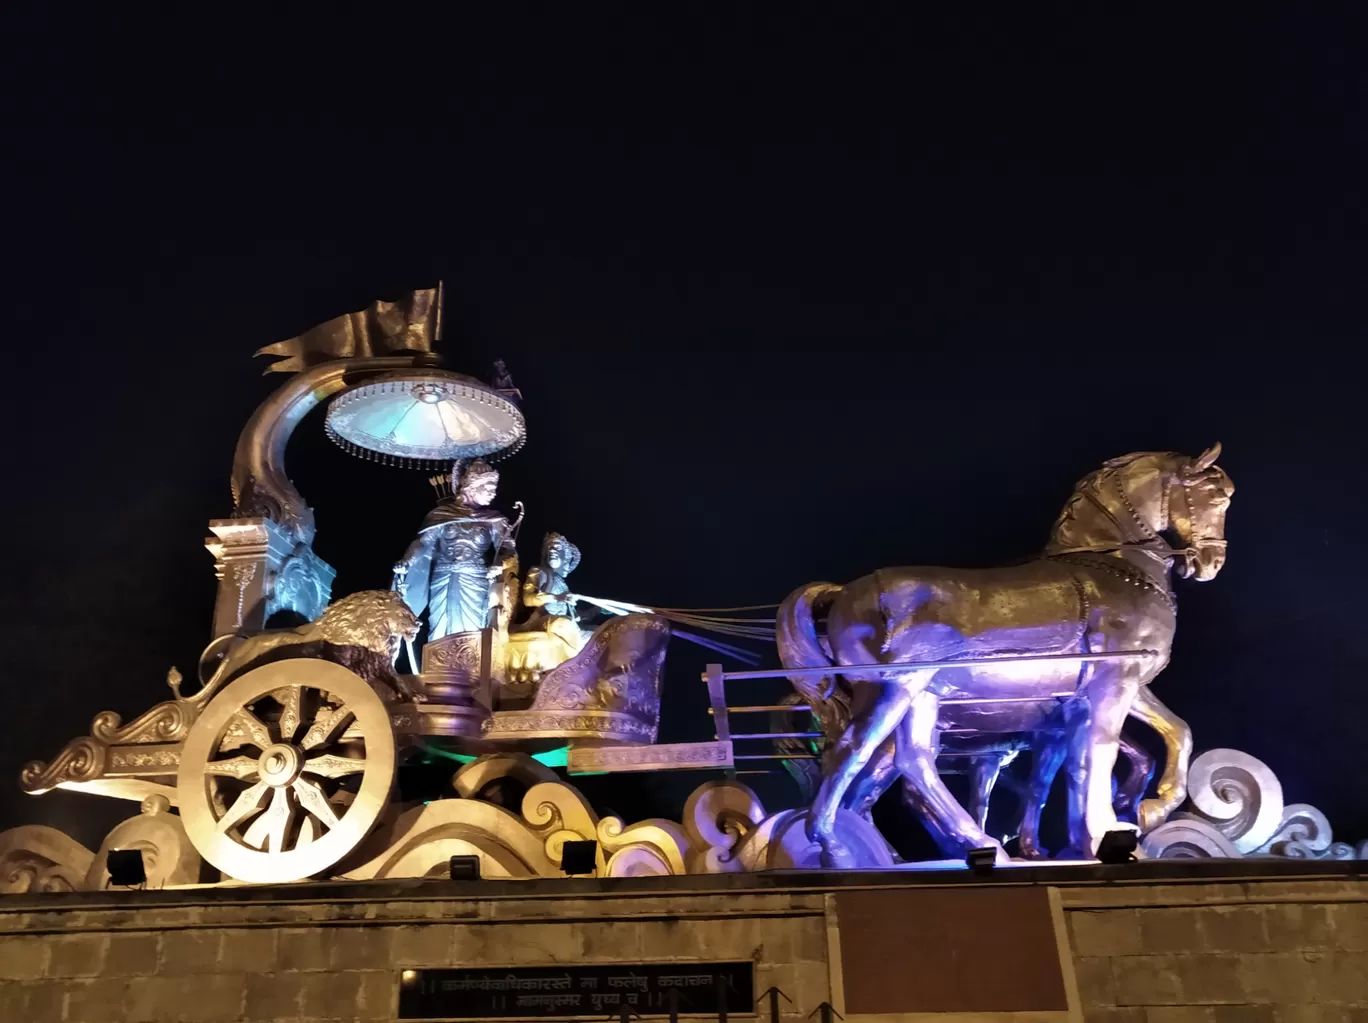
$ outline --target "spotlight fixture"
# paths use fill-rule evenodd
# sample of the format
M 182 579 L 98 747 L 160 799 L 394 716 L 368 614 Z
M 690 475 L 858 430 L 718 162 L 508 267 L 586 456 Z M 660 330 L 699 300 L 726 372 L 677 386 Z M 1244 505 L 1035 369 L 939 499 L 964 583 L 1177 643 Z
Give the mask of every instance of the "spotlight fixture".
M 997 851 L 996 847 L 981 847 L 969 851 L 966 856 L 965 861 L 968 867 L 975 872 L 986 873 L 994 869 L 996 862 Z
M 121 887 L 133 887 L 146 884 L 146 874 L 142 851 L 138 849 L 124 849 L 120 850 L 110 850 L 107 855 L 107 869 L 109 873 L 109 885 Z
M 566 841 L 563 847 L 561 862 L 561 870 L 568 875 L 592 875 L 596 872 L 597 841 Z
M 449 875 L 451 880 L 481 880 L 480 858 L 475 855 L 452 855 L 449 861 Z
M 1136 862 L 1135 850 L 1138 846 L 1138 835 L 1134 830 L 1125 829 L 1110 831 L 1104 834 L 1097 849 L 1096 856 L 1102 864 L 1119 864 Z

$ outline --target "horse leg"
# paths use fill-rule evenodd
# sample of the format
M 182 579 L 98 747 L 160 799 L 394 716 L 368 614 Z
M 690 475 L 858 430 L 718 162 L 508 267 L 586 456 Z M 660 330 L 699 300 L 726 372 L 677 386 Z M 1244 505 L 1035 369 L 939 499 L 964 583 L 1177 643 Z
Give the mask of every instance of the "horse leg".
M 1142 833 L 1160 824 L 1183 803 L 1187 796 L 1189 762 L 1193 747 L 1192 733 L 1188 725 L 1153 695 L 1149 685 L 1142 685 L 1136 694 L 1130 713 L 1152 727 L 1161 737 L 1165 746 L 1165 762 L 1155 798 L 1141 801 L 1136 815 Z
M 808 840 L 820 843 L 822 850 L 822 866 L 830 868 L 853 867 L 858 866 L 849 850 L 835 836 L 836 816 L 849 789 L 880 745 L 888 738 L 907 711 L 910 697 L 906 686 L 897 682 L 863 682 L 858 685 L 877 687 L 873 704 L 851 722 L 838 742 L 832 769 L 823 780 L 806 822 Z
M 969 850 L 991 846 L 998 850 L 1000 861 L 1009 859 L 1001 843 L 989 837 L 946 787 L 936 767 L 939 696 L 923 690 L 911 697 L 911 707 L 903 719 L 897 737 L 896 752 L 899 769 L 903 776 L 909 802 L 924 814 L 927 824 L 946 855 L 962 858 Z
M 888 738 L 877 748 L 864 768 L 848 790 L 841 807 L 870 820 L 874 806 L 897 777 L 893 742 Z
M 1113 806 L 1112 774 L 1117 758 L 1120 732 L 1139 686 L 1138 672 L 1129 666 L 1121 668 L 1094 666 L 1082 696 L 1075 699 L 1070 718 L 1068 757 L 1069 771 L 1069 855 L 1087 858 L 1094 856 L 1103 835 L 1120 827 Z
M 1049 736 L 1041 738 L 1033 753 L 1033 760 L 1018 838 L 1019 845 L 1022 856 L 1029 859 L 1047 859 L 1049 854 L 1040 845 L 1039 831 L 1041 818 L 1049 797 L 1054 780 L 1065 758 L 1066 744 L 1061 737 Z
M 980 829 L 986 829 L 987 820 L 992 793 L 1004 765 L 1013 755 L 1009 753 L 991 752 L 970 758 L 969 771 L 970 787 L 969 804 L 966 808 Z
M 1154 759 L 1144 747 L 1127 739 L 1124 732 L 1119 740 L 1120 752 L 1128 762 L 1128 769 L 1124 779 L 1117 787 L 1115 806 L 1119 818 L 1123 818 L 1127 821 L 1135 821 L 1138 807 L 1152 778 L 1154 770 Z

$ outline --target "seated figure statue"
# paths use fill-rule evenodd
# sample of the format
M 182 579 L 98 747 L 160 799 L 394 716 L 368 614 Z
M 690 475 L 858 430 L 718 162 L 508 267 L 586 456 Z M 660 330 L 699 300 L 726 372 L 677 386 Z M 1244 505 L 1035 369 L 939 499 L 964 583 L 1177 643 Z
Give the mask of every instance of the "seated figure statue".
M 509 636 L 510 678 L 522 681 L 535 681 L 541 674 L 579 652 L 591 633 L 580 627 L 576 604 L 578 597 L 568 589 L 567 576 L 579 565 L 580 553 L 577 547 L 561 534 L 553 532 L 544 537 L 541 563 L 527 571 L 521 591 L 521 604 L 531 612 L 525 621 L 511 627 Z
M 521 603 L 532 612 L 524 623 L 516 627 L 518 631 L 544 631 L 552 633 L 572 643 L 577 651 L 589 634 L 580 628 L 576 604 L 578 597 L 569 590 L 567 577 L 578 566 L 581 556 L 579 549 L 560 533 L 551 532 L 543 538 L 542 563 L 529 569 L 522 586 Z

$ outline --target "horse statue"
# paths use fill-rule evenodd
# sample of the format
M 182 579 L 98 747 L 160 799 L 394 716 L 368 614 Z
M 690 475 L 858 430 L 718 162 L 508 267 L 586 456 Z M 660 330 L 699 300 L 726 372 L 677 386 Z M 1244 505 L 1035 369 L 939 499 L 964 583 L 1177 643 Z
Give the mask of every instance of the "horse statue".
M 952 796 L 935 768 L 941 730 L 962 735 L 1036 734 L 1060 729 L 1069 786 L 1067 856 L 1091 857 L 1104 834 L 1119 827 L 1113 804 L 1112 776 L 1124 721 L 1132 715 L 1160 730 L 1168 753 L 1156 797 L 1137 808 L 1142 829 L 1162 820 L 1184 800 L 1190 739 L 1185 726 L 1146 687 L 1168 662 L 1177 617 L 1169 572 L 1200 581 L 1214 579 L 1225 561 L 1224 521 L 1234 486 L 1217 464 L 1219 443 L 1196 458 L 1174 453 L 1142 452 L 1109 461 L 1077 484 L 1040 556 L 1019 565 L 994 569 L 894 568 L 880 570 L 844 586 L 812 582 L 789 595 L 778 610 L 777 635 L 781 660 L 786 669 L 834 667 L 830 677 L 790 676 L 824 724 L 847 718 L 807 821 L 809 837 L 821 845 L 824 866 L 859 866 L 834 831 L 836 815 L 856 789 L 863 800 L 896 771 L 908 797 L 947 856 L 989 846 L 1005 851 Z M 880 771 L 876 752 L 891 739 L 894 772 Z M 1042 777 L 1059 769 L 1058 758 L 1037 756 Z M 927 662 L 982 659 L 991 663 L 937 667 Z M 1110 655 L 1091 660 L 1060 659 L 1065 654 Z M 816 622 L 825 613 L 826 636 L 818 636 Z M 840 671 L 843 666 L 875 666 L 879 669 Z
M 1052 784 L 1068 750 L 1063 715 L 1058 713 L 1034 732 L 1008 735 L 981 734 L 971 728 L 941 733 L 938 766 L 940 775 L 965 775 L 969 789 L 965 808 L 981 829 L 986 828 L 991 798 L 1001 776 L 1015 795 L 1018 805 L 1014 824 L 1008 823 L 1007 836 L 1017 838 L 1022 858 L 1048 859 L 1040 838 L 1040 824 Z M 1162 822 L 1182 801 L 1186 792 L 1186 766 L 1193 750 L 1191 729 L 1147 690 L 1140 691 L 1131 709 L 1131 719 L 1149 723 L 1164 742 L 1171 775 L 1162 785 L 1161 797 L 1141 803 L 1153 776 L 1155 761 L 1144 745 L 1122 734 L 1118 742 L 1120 758 L 1127 766 L 1115 786 L 1113 805 L 1120 821 L 1134 822 L 1143 834 Z M 820 786 L 823 765 L 829 766 L 849 722 L 850 694 L 847 688 L 839 697 L 827 697 L 828 713 L 812 716 L 822 729 L 821 740 L 786 738 L 775 740 L 780 752 L 801 755 L 784 763 L 806 802 L 812 802 Z M 872 809 L 889 787 L 901 778 L 895 760 L 895 742 L 891 736 L 878 748 L 842 801 L 842 807 L 873 823 Z M 773 731 L 791 734 L 802 730 L 806 723 L 794 711 L 782 710 L 771 715 Z M 1004 771 L 1023 752 L 1031 752 L 1029 773 L 1023 778 L 1010 777 Z M 789 706 L 823 698 L 822 693 L 793 693 L 782 702 Z M 912 813 L 921 813 L 915 794 L 903 793 Z M 943 717 L 954 709 L 942 707 Z

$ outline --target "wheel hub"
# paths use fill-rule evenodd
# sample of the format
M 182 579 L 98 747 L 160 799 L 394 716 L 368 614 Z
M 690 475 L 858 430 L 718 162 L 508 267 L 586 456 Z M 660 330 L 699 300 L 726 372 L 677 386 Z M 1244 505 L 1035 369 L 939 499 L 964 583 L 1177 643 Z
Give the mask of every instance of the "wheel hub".
M 265 748 L 259 759 L 259 775 L 262 781 L 275 788 L 287 787 L 299 776 L 303 762 L 299 750 L 291 744 L 278 743 Z

